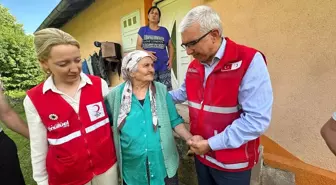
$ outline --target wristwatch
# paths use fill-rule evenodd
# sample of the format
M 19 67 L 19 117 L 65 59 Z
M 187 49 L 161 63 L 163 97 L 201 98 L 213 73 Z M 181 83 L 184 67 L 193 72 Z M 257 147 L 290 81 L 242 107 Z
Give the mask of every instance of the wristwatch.
M 335 111 L 332 115 L 333 120 L 335 120 L 336 122 L 336 113 Z

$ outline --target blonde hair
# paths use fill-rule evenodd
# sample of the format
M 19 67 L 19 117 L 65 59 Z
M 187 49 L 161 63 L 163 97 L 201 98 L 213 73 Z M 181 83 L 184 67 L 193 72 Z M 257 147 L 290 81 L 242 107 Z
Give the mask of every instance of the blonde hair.
M 60 45 L 72 45 L 77 47 L 80 48 L 80 44 L 79 43 L 74 37 L 67 33 L 59 29 L 53 28 L 48 28 L 40 30 L 34 33 L 34 43 L 37 56 L 38 60 L 41 62 L 46 60 L 49 58 L 51 49 L 53 46 Z

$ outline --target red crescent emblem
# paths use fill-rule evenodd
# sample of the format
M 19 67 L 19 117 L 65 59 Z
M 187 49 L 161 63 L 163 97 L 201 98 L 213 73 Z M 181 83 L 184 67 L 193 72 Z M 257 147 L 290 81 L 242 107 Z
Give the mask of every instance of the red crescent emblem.
M 92 106 L 97 108 L 98 109 L 94 112 L 99 112 L 100 108 L 100 106 L 98 105 L 94 105 Z

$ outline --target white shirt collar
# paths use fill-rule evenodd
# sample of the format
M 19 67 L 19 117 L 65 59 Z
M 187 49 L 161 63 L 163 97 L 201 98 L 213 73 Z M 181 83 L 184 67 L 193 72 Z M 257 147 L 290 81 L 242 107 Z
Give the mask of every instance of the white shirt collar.
M 61 93 L 56 87 L 54 84 L 52 76 L 49 76 L 45 82 L 44 81 L 43 90 L 43 94 L 49 90 L 52 90 L 54 92 L 61 94 Z M 81 71 L 80 76 L 81 80 L 78 89 L 80 89 L 86 85 L 87 84 L 93 85 L 92 84 L 92 82 L 88 76 L 82 72 Z

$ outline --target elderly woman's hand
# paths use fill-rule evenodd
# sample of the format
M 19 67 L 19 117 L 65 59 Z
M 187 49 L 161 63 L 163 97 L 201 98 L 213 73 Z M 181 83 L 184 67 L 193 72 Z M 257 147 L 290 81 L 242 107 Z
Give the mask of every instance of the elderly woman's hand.
M 194 153 L 198 155 L 201 155 L 205 154 L 211 150 L 210 146 L 209 145 L 208 140 L 204 139 L 203 137 L 198 135 L 194 135 L 192 138 L 188 139 L 187 143 L 190 147 L 190 148 Z
M 203 137 L 199 135 L 196 135 L 191 137 L 187 140 L 186 141 L 187 145 L 189 145 L 189 149 L 187 153 L 187 156 L 193 156 L 195 153 L 195 151 L 190 147 L 191 143 L 192 145 L 194 141 L 195 142 L 200 141 L 205 139 Z

